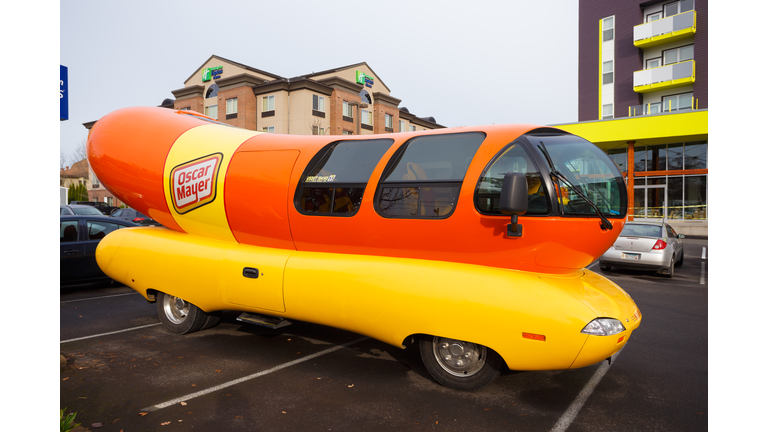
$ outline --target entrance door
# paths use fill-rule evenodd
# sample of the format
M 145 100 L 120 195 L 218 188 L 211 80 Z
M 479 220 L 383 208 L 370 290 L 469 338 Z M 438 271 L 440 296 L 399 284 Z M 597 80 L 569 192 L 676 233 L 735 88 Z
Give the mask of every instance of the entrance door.
M 666 217 L 667 206 L 666 204 L 667 200 L 666 185 L 636 185 L 634 191 L 634 215 L 635 220 L 660 220 Z

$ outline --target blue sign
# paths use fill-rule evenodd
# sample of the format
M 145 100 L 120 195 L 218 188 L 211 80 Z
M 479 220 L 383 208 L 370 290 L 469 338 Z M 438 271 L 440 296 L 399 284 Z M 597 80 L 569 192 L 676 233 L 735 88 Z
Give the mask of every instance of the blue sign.
M 68 120 L 68 68 L 60 64 L 60 121 Z

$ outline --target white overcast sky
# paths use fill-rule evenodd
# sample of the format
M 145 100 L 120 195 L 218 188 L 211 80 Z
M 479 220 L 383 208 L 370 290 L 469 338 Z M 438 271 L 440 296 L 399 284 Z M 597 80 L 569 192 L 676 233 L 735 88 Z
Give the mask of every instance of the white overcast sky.
M 166 98 L 173 98 L 171 91 L 184 87 L 184 81 L 213 54 L 288 78 L 365 61 L 407 109 L 418 116 L 432 116 L 444 126 L 514 123 L 556 124 L 577 120 L 578 1 L 574 0 L 522 1 L 398 1 L 295 1 L 291 2 L 170 0 L 158 1 L 135 0 L 127 2 L 81 0 L 60 2 L 60 64 L 69 67 L 69 120 L 60 122 L 61 151 L 67 155 L 84 142 L 88 132 L 81 124 L 95 120 L 114 110 L 130 106 L 157 106 Z

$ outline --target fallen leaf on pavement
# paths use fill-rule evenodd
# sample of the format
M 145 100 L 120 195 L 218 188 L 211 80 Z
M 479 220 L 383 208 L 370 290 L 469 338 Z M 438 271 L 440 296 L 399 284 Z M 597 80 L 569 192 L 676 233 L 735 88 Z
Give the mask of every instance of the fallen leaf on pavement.
M 187 403 L 183 401 L 179 403 L 183 406 L 186 406 L 187 404 Z

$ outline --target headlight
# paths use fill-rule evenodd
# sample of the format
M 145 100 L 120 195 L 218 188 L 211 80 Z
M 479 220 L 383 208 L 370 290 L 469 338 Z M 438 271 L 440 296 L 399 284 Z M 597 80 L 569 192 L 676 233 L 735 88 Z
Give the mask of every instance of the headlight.
M 600 336 L 610 336 L 625 331 L 625 328 L 619 320 L 608 318 L 598 318 L 593 320 L 582 329 L 581 333 Z

